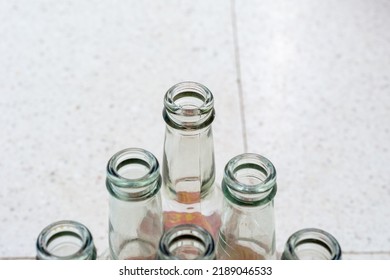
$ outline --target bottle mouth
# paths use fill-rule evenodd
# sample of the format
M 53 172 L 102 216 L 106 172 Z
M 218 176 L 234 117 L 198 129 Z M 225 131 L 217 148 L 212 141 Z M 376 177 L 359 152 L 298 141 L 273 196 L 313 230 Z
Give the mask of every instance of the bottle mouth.
M 163 234 L 160 240 L 159 247 L 159 259 L 166 259 L 189 260 L 209 259 L 207 260 L 215 259 L 215 248 L 214 241 L 210 233 L 201 227 L 194 224 L 183 224 L 171 228 Z
M 272 200 L 276 193 L 276 171 L 274 165 L 266 158 L 260 155 L 252 153 L 245 153 L 247 154 L 242 154 L 235 157 L 230 160 L 225 167 L 224 178 L 222 184 L 223 189 L 228 198 L 237 202 L 248 204 L 258 205 Z
M 214 116 L 214 99 L 210 90 L 203 85 L 195 82 L 181 82 L 171 87 L 165 94 L 163 116 L 166 123 L 172 127 L 180 129 L 198 129 L 207 126 L 212 123 Z
M 159 171 L 159 163 L 155 156 L 151 153 L 143 149 L 137 148 L 129 148 L 120 151 L 111 157 L 107 165 L 107 177 L 106 184 L 110 193 L 119 199 L 124 200 L 142 200 L 155 194 L 159 190 L 161 183 L 161 177 Z
M 296 232 L 290 236 L 286 243 L 285 250 L 283 258 L 287 259 L 304 260 L 340 260 L 342 254 L 340 246 L 337 240 L 329 233 L 320 229 L 312 228 L 307 229 L 303 229 Z
M 41 260 L 58 259 L 56 260 L 85 259 L 83 260 L 92 259 L 96 259 L 96 251 L 90 231 L 82 224 L 75 221 L 63 220 L 50 224 L 42 230 L 37 239 L 37 259 Z

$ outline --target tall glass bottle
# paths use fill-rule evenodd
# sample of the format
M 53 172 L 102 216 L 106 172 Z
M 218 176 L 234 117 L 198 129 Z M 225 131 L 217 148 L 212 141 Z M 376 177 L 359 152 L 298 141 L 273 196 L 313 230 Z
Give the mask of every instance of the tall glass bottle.
M 213 96 L 209 89 L 199 83 L 191 82 L 184 82 L 175 85 L 169 89 L 165 95 L 163 115 L 166 125 L 163 160 L 163 180 L 164 186 L 163 191 L 164 229 L 168 229 L 179 224 L 196 224 L 204 228 L 216 237 L 220 224 L 220 215 L 221 201 L 218 188 L 215 184 L 215 171 L 213 138 L 211 125 L 214 119 L 214 101 Z
M 158 259 L 165 260 L 211 260 L 215 259 L 215 245 L 213 238 L 209 232 L 199 226 L 192 224 L 182 224 L 171 228 L 163 234 L 160 240 L 158 255 Z
M 38 236 L 36 244 L 36 248 L 37 252 L 36 259 L 41 260 L 96 260 L 96 251 L 91 233 L 90 232 L 87 227 L 80 223 L 75 221 L 65 220 L 52 223 L 43 229 Z
M 337 240 L 329 233 L 320 229 L 312 228 L 306 228 L 308 229 L 303 229 L 296 232 L 289 237 L 285 245 L 285 248 L 281 258 L 283 260 L 341 260 L 342 253 L 341 248 Z
M 112 259 L 155 259 L 159 240 L 163 232 L 161 198 L 160 193 L 161 179 L 158 162 L 154 155 L 143 149 L 132 148 L 123 150 L 115 154 L 109 161 L 107 167 L 107 176 L 106 185 L 109 192 L 109 246 Z
M 217 248 L 217 259 L 234 259 L 238 260 L 253 259 L 275 259 L 275 234 L 274 211 L 274 197 L 276 193 L 276 172 L 272 163 L 266 158 L 256 154 L 247 153 L 235 157 L 228 162 L 225 168 L 224 176 L 222 184 L 222 189 L 224 196 L 224 203 L 222 219 L 222 225 L 219 232 L 219 238 Z

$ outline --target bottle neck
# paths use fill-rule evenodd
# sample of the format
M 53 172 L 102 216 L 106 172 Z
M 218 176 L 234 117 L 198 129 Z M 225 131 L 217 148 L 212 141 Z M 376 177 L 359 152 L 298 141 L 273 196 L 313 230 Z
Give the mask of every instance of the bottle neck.
M 166 129 L 164 147 L 163 172 L 163 181 L 171 196 L 180 203 L 191 204 L 199 202 L 201 197 L 207 194 L 215 180 L 214 153 L 211 124 L 214 118 L 213 96 L 210 90 L 201 84 L 194 82 L 182 82 L 171 87 L 165 94 L 163 116 L 166 123 Z
M 212 130 L 211 125 L 201 129 L 193 130 L 182 130 L 176 129 L 167 125 L 166 130 L 164 145 L 163 172 L 163 179 L 165 187 L 168 188 L 169 192 L 175 196 L 179 202 L 188 203 L 193 203 L 198 201 L 210 191 L 215 179 L 215 166 L 213 140 Z
M 159 242 L 159 247 L 158 258 L 164 260 L 211 260 L 215 259 L 215 247 L 213 239 L 210 233 L 198 226 L 193 224 L 184 224 L 172 228 L 164 233 Z
M 91 233 L 84 225 L 74 221 L 59 221 L 49 225 L 41 231 L 37 239 L 37 254 L 36 258 L 39 260 L 92 260 L 96 259 L 96 251 Z
M 209 126 L 213 122 L 215 114 L 214 109 L 214 100 L 211 91 L 203 85 L 195 82 L 182 82 L 171 87 L 166 93 L 164 99 L 164 104 L 163 117 L 166 123 L 173 128 L 185 131 L 196 130 Z
M 272 202 L 277 190 L 276 179 L 276 172 L 272 163 L 266 158 L 260 155 L 251 153 L 239 155 L 233 158 L 227 163 L 222 184 L 222 189 L 225 197 L 233 204 L 244 207 L 251 206 L 263 206 L 268 205 Z
M 336 239 L 330 234 L 322 230 L 314 228 L 308 228 L 296 232 L 290 236 L 286 243 L 284 253 L 283 251 L 282 259 L 287 260 L 340 260 L 342 255 L 340 246 Z
M 136 148 L 130 148 L 118 152 L 110 159 L 107 165 L 107 176 L 106 185 L 109 192 L 112 196 L 120 200 L 129 201 L 135 201 L 144 200 L 155 195 L 159 191 L 161 184 L 161 177 L 159 171 L 159 165 L 157 160 L 153 154 L 145 150 Z

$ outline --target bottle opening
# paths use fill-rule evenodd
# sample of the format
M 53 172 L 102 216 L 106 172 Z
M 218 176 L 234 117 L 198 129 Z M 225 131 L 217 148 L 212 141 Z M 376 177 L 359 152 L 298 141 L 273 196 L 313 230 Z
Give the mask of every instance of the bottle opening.
M 316 259 L 329 260 L 333 258 L 333 253 L 331 249 L 329 248 L 327 244 L 319 240 L 313 239 L 308 239 L 302 241 L 297 244 L 296 243 L 295 253 L 299 259 L 303 260 Z
M 200 93 L 199 92 L 191 91 L 186 91 L 184 92 L 180 92 L 175 95 L 173 92 L 172 96 L 173 95 L 172 101 L 173 99 L 173 105 L 181 109 L 183 114 L 186 115 L 194 115 L 198 114 L 201 109 L 206 105 L 205 103 L 206 97 Z
M 234 178 L 241 184 L 249 186 L 256 186 L 260 184 L 265 182 L 269 175 L 269 170 L 267 170 L 261 166 L 256 164 L 250 163 L 242 163 L 244 164 L 238 166 L 234 169 L 233 173 Z
M 159 252 L 159 259 L 175 259 L 186 260 L 209 259 L 215 259 L 214 246 L 214 242 L 210 233 L 198 226 L 193 224 L 187 225 L 178 225 L 168 230 L 160 239 Z
M 151 175 L 155 175 L 156 169 L 158 168 L 158 164 L 156 158 L 149 152 L 145 150 L 136 148 L 129 148 L 121 151 L 117 153 L 112 157 L 108 163 L 107 170 L 108 174 L 114 179 L 118 180 L 123 179 L 123 181 L 127 181 L 129 184 L 132 180 L 135 183 L 140 183 L 141 179 L 149 178 Z
M 158 191 L 160 187 L 160 183 L 161 179 L 159 171 L 159 165 L 157 160 L 153 154 L 145 150 L 136 148 L 130 148 L 117 152 L 109 161 L 107 167 L 107 187 L 110 193 L 116 197 L 123 200 L 137 200 L 144 199 L 152 195 Z
M 138 159 L 130 158 L 118 162 L 116 167 L 116 171 L 119 176 L 123 178 L 131 180 L 135 180 L 140 179 L 146 176 L 149 172 L 151 168 L 151 166 L 146 161 Z
M 85 226 L 75 221 L 60 221 L 50 225 L 43 230 L 38 237 L 37 242 L 37 259 L 94 259 L 96 255 L 95 249 L 93 243 L 91 234 Z
M 330 234 L 322 230 L 316 229 L 303 229 L 293 234 L 287 241 L 285 251 L 282 258 L 288 259 L 309 260 L 337 260 L 341 259 L 341 249 L 339 244 L 335 238 Z
M 62 257 L 70 256 L 77 253 L 83 246 L 83 242 L 82 237 L 78 235 L 73 232 L 67 231 L 63 232 L 61 232 L 54 235 L 48 240 L 47 246 L 47 250 L 53 254 L 54 255 Z
M 214 103 L 213 96 L 210 90 L 203 85 L 195 82 L 184 82 L 177 84 L 170 88 L 165 95 L 163 116 L 166 123 L 172 127 L 182 129 L 198 129 L 211 124 L 214 118 L 214 111 L 213 107 Z
M 266 198 L 270 201 L 276 193 L 276 172 L 272 163 L 266 158 L 260 155 L 251 153 L 239 155 L 231 159 L 227 164 L 225 168 L 225 172 L 222 187 L 227 197 L 236 202 L 242 202 L 251 204 L 255 204 L 259 203 Z
M 201 239 L 199 239 L 195 236 L 187 235 L 183 235 L 179 237 L 172 240 L 170 244 L 168 249 L 171 253 L 173 255 L 179 258 L 180 259 L 185 259 L 189 260 L 192 259 L 196 259 L 203 256 L 205 254 L 206 248 Z

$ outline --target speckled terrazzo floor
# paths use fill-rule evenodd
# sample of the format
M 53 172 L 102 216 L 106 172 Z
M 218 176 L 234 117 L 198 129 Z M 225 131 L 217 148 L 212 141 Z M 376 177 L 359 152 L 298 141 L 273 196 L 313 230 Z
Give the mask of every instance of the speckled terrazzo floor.
M 100 252 L 107 248 L 108 195 L 105 186 L 105 166 L 111 155 L 123 148 L 135 146 L 148 149 L 161 159 L 165 123 L 161 117 L 163 95 L 170 86 L 185 79 L 203 83 L 214 93 L 217 116 L 213 125 L 218 180 L 221 180 L 223 167 L 230 158 L 245 151 L 260 153 L 274 162 L 278 173 L 278 191 L 275 201 L 277 248 L 280 252 L 287 238 L 292 232 L 305 227 L 319 227 L 330 232 L 339 240 L 346 259 L 390 259 L 390 150 L 390 3 L 386 1 L 347 0 L 343 1 L 274 0 L 196 1 L 64 1 L 53 3 L 45 1 L 0 1 L 0 125 L 1 129 L 0 174 L 0 258 L 26 258 L 35 256 L 35 239 L 43 226 L 60 219 L 76 219 L 89 227 Z

